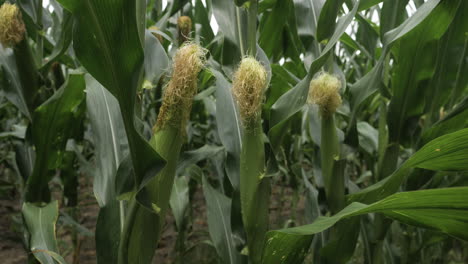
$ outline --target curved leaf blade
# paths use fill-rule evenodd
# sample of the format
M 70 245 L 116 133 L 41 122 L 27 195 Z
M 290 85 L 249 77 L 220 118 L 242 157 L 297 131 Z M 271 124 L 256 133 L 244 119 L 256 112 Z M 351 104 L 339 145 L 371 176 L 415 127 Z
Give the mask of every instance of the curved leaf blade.
M 463 171 L 468 170 L 468 139 L 468 129 L 463 129 L 456 132 L 442 136 L 433 140 L 424 146 L 412 156 L 398 169 L 392 174 L 383 180 L 359 192 L 349 195 L 348 200 L 370 203 L 386 197 L 398 191 L 401 184 L 407 175 L 411 168 L 422 168 L 430 170 L 459 171 Z
M 137 15 L 137 5 L 136 1 L 112 0 L 95 1 L 87 0 L 58 0 L 62 5 L 73 13 L 75 19 L 73 39 L 73 45 L 77 58 L 90 74 L 116 97 L 119 103 L 129 144 L 131 158 L 135 173 L 135 190 L 140 190 L 163 168 L 164 164 L 163 160 L 139 133 L 135 127 L 135 116 L 134 111 L 136 92 L 141 80 L 143 67 L 143 52 Z M 145 205 L 150 209 L 150 205 Z
M 468 240 L 468 205 L 466 202 L 468 199 L 468 187 L 461 187 L 459 188 L 451 188 L 427 190 L 397 193 L 385 199 L 369 205 L 355 202 L 351 204 L 337 214 L 331 217 L 320 217 L 312 224 L 286 229 L 271 231 L 267 234 L 267 241 L 265 247 L 263 264 L 275 263 L 300 263 L 303 261 L 313 235 L 323 231 L 333 226 L 340 220 L 368 213 L 381 213 L 407 224 L 434 229 L 464 240 Z M 446 213 L 454 218 L 446 218 Z M 275 258 L 271 257 L 276 254 Z

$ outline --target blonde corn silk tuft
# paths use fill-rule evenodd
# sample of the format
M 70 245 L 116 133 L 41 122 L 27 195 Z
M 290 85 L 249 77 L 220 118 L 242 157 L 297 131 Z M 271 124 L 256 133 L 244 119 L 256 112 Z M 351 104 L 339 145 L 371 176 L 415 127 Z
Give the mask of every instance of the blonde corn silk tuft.
M 197 92 L 197 77 L 204 65 L 206 50 L 194 43 L 185 43 L 176 53 L 173 60 L 173 71 L 172 76 L 164 91 L 163 97 L 163 101 L 155 128 L 153 130 L 159 130 L 169 126 L 183 130 L 190 114 L 193 98 Z
M 189 41 L 192 28 L 192 21 L 190 17 L 186 16 L 180 16 L 177 21 L 178 34 L 179 40 L 179 44 L 181 44 L 187 41 Z
M 248 126 L 259 118 L 263 96 L 266 84 L 267 72 L 262 64 L 252 57 L 247 57 L 242 60 L 238 69 L 234 75 L 233 84 L 233 94 L 238 105 L 240 113 L 244 126 Z
M 342 104 L 342 100 L 339 92 L 341 87 L 341 81 L 336 77 L 327 73 L 321 73 L 317 78 L 313 79 L 310 83 L 308 98 L 308 103 L 314 103 L 318 105 L 323 116 L 327 117 L 335 113 L 338 107 Z
M 0 6 L 0 43 L 5 47 L 12 47 L 16 45 L 23 40 L 26 30 L 25 25 L 22 19 L 21 11 L 19 9 L 16 5 L 6 2 Z

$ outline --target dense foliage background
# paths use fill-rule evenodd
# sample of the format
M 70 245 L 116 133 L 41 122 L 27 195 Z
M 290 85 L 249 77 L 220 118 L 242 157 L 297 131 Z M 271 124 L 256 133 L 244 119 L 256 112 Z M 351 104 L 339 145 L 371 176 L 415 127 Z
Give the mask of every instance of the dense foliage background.
M 271 230 L 266 236 L 261 263 L 468 263 L 468 187 L 468 113 L 468 0 L 277 0 L 192 0 L 145 1 L 107 0 L 17 0 L 26 28 L 25 40 L 13 47 L 0 46 L 0 191 L 1 259 L 7 263 L 116 263 L 128 205 L 145 189 L 148 181 L 164 164 L 148 143 L 161 106 L 164 87 L 172 75 L 172 56 L 187 38 L 207 49 L 206 67 L 198 75 L 198 90 L 185 131 L 174 184 L 165 188 L 171 191 L 169 213 L 154 261 L 160 263 L 248 263 L 245 224 L 242 220 L 239 193 L 242 127 L 231 91 L 232 76 L 242 58 L 254 50 L 257 58 L 267 70 L 268 85 L 261 114 L 266 168 L 261 178 L 271 179 L 271 194 L 266 205 L 270 214 L 262 225 Z M 335 115 L 336 132 L 341 150 L 334 163 L 334 173 L 343 179 L 347 207 L 337 214 L 330 211 L 321 166 L 322 119 L 317 106 L 307 102 L 310 81 L 324 70 L 340 78 L 342 103 Z M 129 254 L 152 243 L 144 238 L 138 243 L 129 244 Z M 135 263 L 146 263 L 155 251 L 147 249 Z M 143 234 L 151 229 L 151 224 L 141 222 L 134 226 Z M 184 29 L 177 21 L 182 16 L 190 17 L 190 27 Z

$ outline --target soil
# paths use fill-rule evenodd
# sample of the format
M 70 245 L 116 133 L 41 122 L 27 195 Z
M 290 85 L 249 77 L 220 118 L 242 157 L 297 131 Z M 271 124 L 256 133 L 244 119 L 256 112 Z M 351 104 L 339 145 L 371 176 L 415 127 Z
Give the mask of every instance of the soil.
M 174 263 L 217 263 L 216 253 L 210 243 L 206 215 L 206 206 L 201 187 L 197 186 L 191 202 L 191 210 L 192 220 L 189 226 L 185 244 L 185 253 L 181 262 L 176 250 L 177 233 L 173 216 L 169 214 L 166 219 L 166 226 L 161 238 L 153 263 L 163 264 Z M 22 242 L 21 221 L 20 208 L 21 210 L 20 196 L 14 187 L 0 195 L 0 258 L 4 264 L 18 264 L 27 262 L 27 254 Z M 94 237 L 78 233 L 76 247 L 73 246 L 73 234 L 76 233 L 75 229 L 59 221 L 57 225 L 57 237 L 61 255 L 71 264 L 87 264 L 96 263 L 95 244 Z M 283 227 L 292 216 L 291 208 L 299 208 L 292 213 L 299 218 L 298 223 L 303 222 L 304 202 L 302 197 L 293 203 L 293 192 L 291 188 L 277 186 L 272 188 L 272 196 L 270 210 L 270 218 L 271 228 Z M 78 218 L 78 223 L 94 233 L 99 207 L 93 195 L 92 186 L 92 179 L 83 176 L 80 181 L 77 212 Z M 58 183 L 52 183 L 53 197 L 60 201 L 60 189 Z M 60 206 L 61 210 L 70 214 L 69 209 Z

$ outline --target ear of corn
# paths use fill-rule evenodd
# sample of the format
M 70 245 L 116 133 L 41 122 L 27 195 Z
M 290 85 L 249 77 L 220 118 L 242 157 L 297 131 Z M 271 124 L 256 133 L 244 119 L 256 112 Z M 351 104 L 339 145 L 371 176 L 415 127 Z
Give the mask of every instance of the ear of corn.
M 185 139 L 185 127 L 189 117 L 192 105 L 192 101 L 197 91 L 197 77 L 203 65 L 205 52 L 198 44 L 189 43 L 181 47 L 174 57 L 173 74 L 171 79 L 165 89 L 163 96 L 163 102 L 156 125 L 153 129 L 154 133 L 150 143 L 155 149 L 167 162 L 166 166 L 149 182 L 145 190 L 141 191 L 141 198 L 151 202 L 152 208 L 146 208 L 133 201 L 126 223 L 125 238 L 121 240 L 121 248 L 122 256 L 118 259 L 123 263 L 150 263 L 159 240 L 165 217 L 169 204 L 169 200 L 175 175 L 177 163 L 181 148 Z
M 334 76 L 327 73 L 323 73 L 311 81 L 309 91 L 309 96 L 308 100 L 318 105 L 321 113 L 321 144 L 320 148 L 321 154 L 321 162 L 322 176 L 324 180 L 328 204 L 332 213 L 337 213 L 344 205 L 344 179 L 342 174 L 334 170 L 336 162 L 340 157 L 340 149 L 338 139 L 336 132 L 335 119 L 334 115 L 337 109 L 341 104 L 341 98 L 339 92 L 342 83 Z
M 247 237 L 248 250 L 250 259 L 254 264 L 261 263 L 261 256 L 263 249 L 265 235 L 268 230 L 268 225 L 269 199 L 271 190 L 269 177 L 265 177 L 265 158 L 262 126 L 260 124 L 255 128 L 244 129 L 240 163 L 240 183 L 241 205 L 242 217 Z
M 233 85 L 233 94 L 236 100 L 242 118 L 243 126 L 247 128 L 255 127 L 255 124 L 259 122 L 261 105 L 263 98 L 267 74 L 263 66 L 255 59 L 251 57 L 247 57 L 242 60 L 238 70 L 237 71 L 234 76 Z
M 334 76 L 327 73 L 321 73 L 318 77 L 312 80 L 310 84 L 308 101 L 311 103 L 315 103 L 319 106 L 322 116 L 325 117 L 335 114 L 337 108 L 341 105 L 342 101 L 339 91 L 341 84 L 338 78 Z
M 263 66 L 253 58 L 247 57 L 242 60 L 233 80 L 233 94 L 236 100 L 242 120 L 243 128 L 242 145 L 240 161 L 240 188 L 242 217 L 247 237 L 247 242 L 250 260 L 255 264 L 261 262 L 261 255 L 263 247 L 265 234 L 268 229 L 268 203 L 270 192 L 270 182 L 268 178 L 265 178 L 265 158 L 263 138 L 263 131 L 260 118 L 261 112 L 261 104 L 263 99 L 266 82 L 266 72 Z
M 29 93 L 26 97 L 27 104 L 31 114 L 36 106 L 34 103 L 38 88 L 38 76 L 36 62 L 30 47 L 28 44 L 26 37 L 26 29 L 23 21 L 21 12 L 17 5 L 6 2 L 0 6 L 0 42 L 3 46 L 12 48 L 14 54 L 20 82 L 25 87 L 27 87 L 26 91 Z
M 178 35 L 179 45 L 181 45 L 186 42 L 190 40 L 190 37 L 192 29 L 192 21 L 190 17 L 186 16 L 182 16 L 178 18 L 177 23 Z
M 8 47 L 12 47 L 23 41 L 26 30 L 25 25 L 23 21 L 20 9 L 14 4 L 4 3 L 0 8 L 0 42 L 3 46 Z

